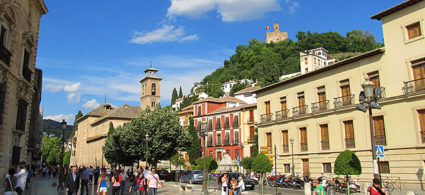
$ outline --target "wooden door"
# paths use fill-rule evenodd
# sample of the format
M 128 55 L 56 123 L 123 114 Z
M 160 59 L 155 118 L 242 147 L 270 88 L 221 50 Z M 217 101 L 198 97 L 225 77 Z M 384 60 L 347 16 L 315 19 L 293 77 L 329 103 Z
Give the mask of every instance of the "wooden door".
M 354 139 L 354 132 L 353 125 L 353 121 L 344 121 L 345 130 L 346 138 L 349 139 Z
M 250 130 L 249 134 L 250 136 L 249 135 L 249 140 L 253 141 L 254 140 L 255 132 L 255 127 L 254 126 L 250 126 Z
M 249 112 L 249 122 L 253 122 L 254 120 L 254 112 L 255 111 L 251 110 Z
M 322 124 L 324 125 L 320 125 L 321 131 L 321 135 L 322 141 L 329 141 L 328 126 L 327 124 Z
M 288 137 L 288 130 L 284 130 L 283 132 L 282 130 L 282 139 L 283 147 L 282 145 L 283 149 L 283 152 L 289 152 L 289 148 Z
M 303 169 L 303 176 L 309 176 L 309 160 L 307 159 L 302 159 Z
M 413 71 L 415 83 L 415 89 L 417 90 L 421 90 L 425 89 L 425 66 L 424 64 L 422 65 L 418 65 L 413 67 Z
M 341 89 L 342 95 L 342 99 L 343 105 L 351 104 L 350 87 L 349 85 L 344 85 L 346 86 L 342 86 Z
M 378 117 L 373 117 L 374 126 L 375 138 L 376 145 L 386 145 L 386 138 L 385 131 L 384 120 L 383 116 L 376 116 Z
M 305 99 L 304 95 L 300 95 L 302 96 L 298 96 L 298 100 L 299 112 L 301 114 L 305 113 L 306 110 L 304 106 L 305 106 Z
M 320 92 L 319 94 L 318 92 L 319 105 L 319 109 L 322 110 L 326 109 L 327 108 L 326 101 L 326 93 L 324 92 Z
M 265 108 L 266 114 L 267 114 L 271 113 L 270 102 L 271 101 L 267 101 L 266 103 L 265 101 Z
M 282 115 L 286 115 L 287 105 L 286 99 L 285 101 L 281 101 L 281 107 Z
M 271 133 L 266 133 L 267 145 L 269 147 L 273 146 L 272 145 L 272 138 Z

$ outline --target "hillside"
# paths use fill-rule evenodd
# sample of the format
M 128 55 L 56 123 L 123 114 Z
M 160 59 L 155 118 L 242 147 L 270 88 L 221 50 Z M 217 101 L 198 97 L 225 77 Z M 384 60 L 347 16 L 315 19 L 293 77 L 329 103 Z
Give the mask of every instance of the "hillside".
M 235 52 L 229 59 L 224 61 L 223 66 L 217 69 L 212 73 L 203 78 L 196 90 L 205 92 L 209 95 L 215 97 L 222 96 L 224 93 L 221 88 L 222 84 L 230 80 L 236 80 L 245 79 L 258 80 L 259 86 L 266 86 L 278 82 L 280 76 L 300 71 L 299 53 L 306 50 L 322 47 L 328 50 L 329 54 L 334 54 L 342 59 L 347 57 L 351 54 L 356 54 L 372 50 L 384 45 L 376 41 L 373 34 L 359 30 L 354 30 L 343 36 L 336 32 L 315 33 L 299 31 L 296 36 L 298 40 L 294 41 L 290 39 L 281 42 L 268 44 L 256 39 L 250 40 L 248 45 L 238 45 Z M 346 53 L 346 55 L 339 56 L 342 53 Z
M 62 135 L 61 123 L 50 119 L 43 119 L 43 133 L 47 133 L 49 135 L 54 135 L 58 137 L 61 137 Z M 68 139 L 70 135 L 71 135 L 73 130 L 73 126 L 71 125 L 67 125 L 67 127 L 65 131 L 65 137 Z

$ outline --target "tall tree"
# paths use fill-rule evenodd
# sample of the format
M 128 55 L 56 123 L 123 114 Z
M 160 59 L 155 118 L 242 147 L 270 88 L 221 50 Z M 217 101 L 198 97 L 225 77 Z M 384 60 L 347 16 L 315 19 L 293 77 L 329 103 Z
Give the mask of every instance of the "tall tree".
M 189 120 L 189 124 L 188 129 L 189 137 L 191 141 L 191 144 L 189 149 L 188 150 L 189 162 L 192 164 L 196 164 L 196 160 L 201 156 L 201 141 L 194 126 L 194 121 L 192 117 L 190 117 Z
M 71 135 L 71 138 L 74 137 L 76 129 L 78 128 L 77 125 L 78 125 L 77 120 L 78 119 L 83 116 L 83 114 L 81 110 L 79 110 L 77 114 L 76 113 L 73 125 L 74 126 L 73 131 Z
M 48 135 L 44 135 L 44 136 L 42 139 L 42 146 L 41 150 L 43 159 L 49 166 L 57 166 L 60 164 L 61 154 L 61 142 L 59 138 L 57 137 L 49 137 Z
M 181 98 L 183 97 L 183 93 L 181 85 L 180 87 L 179 92 L 179 96 L 178 94 L 179 98 Z
M 115 129 L 112 122 L 110 122 L 109 127 L 108 134 L 107 135 L 109 136 L 113 134 L 115 130 Z
M 173 105 L 178 97 L 177 91 L 175 87 L 172 92 L 171 105 Z

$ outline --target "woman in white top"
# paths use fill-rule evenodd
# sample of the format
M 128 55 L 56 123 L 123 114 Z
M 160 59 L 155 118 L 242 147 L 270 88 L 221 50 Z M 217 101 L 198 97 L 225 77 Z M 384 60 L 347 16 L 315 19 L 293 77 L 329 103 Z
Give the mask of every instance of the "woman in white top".
M 224 195 L 228 195 L 228 179 L 227 174 L 223 174 L 225 175 L 221 178 L 222 188 L 222 193 L 220 194 Z
M 241 194 L 239 193 L 245 191 L 245 185 L 242 177 L 240 175 L 238 178 L 239 182 L 236 188 L 237 190 L 234 191 L 234 195 L 236 195 Z

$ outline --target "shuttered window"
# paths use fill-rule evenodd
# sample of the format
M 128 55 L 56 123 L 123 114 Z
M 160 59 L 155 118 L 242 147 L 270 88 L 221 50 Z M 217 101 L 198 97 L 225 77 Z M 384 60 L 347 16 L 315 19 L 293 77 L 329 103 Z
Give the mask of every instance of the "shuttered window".
M 300 143 L 301 147 L 301 151 L 308 151 L 307 136 L 307 129 L 308 128 L 304 127 L 299 129 L 300 131 L 300 139 L 301 137 Z
M 379 72 L 377 71 L 369 73 L 368 74 L 369 79 L 373 84 L 374 82 L 374 86 L 375 88 L 379 88 L 380 86 L 379 76 Z
M 390 173 L 390 171 L 389 162 L 387 161 L 380 161 L 379 164 L 379 173 Z
M 418 113 L 420 125 L 420 131 L 422 143 L 425 143 L 425 109 L 423 110 L 418 110 Z
M 346 138 L 346 148 L 353 148 L 355 147 L 354 130 L 353 125 L 353 121 L 351 120 L 347 121 L 344 121 L 345 134 Z
M 220 118 L 217 118 L 216 123 L 216 128 L 215 126 L 216 130 L 221 130 L 221 122 Z
M 326 173 L 332 173 L 332 170 L 331 163 L 323 163 L 323 172 Z
M 27 118 L 27 112 L 28 104 L 24 99 L 23 101 L 22 99 L 18 101 L 18 108 L 16 124 L 16 130 L 18 130 L 25 131 Z
M 417 23 L 414 23 L 410 25 L 406 26 L 407 31 L 408 35 L 409 40 L 410 39 L 415 38 L 421 36 L 422 32 L 421 31 L 420 22 L 415 22 Z
M 421 90 L 425 89 L 425 62 L 421 61 L 423 62 L 412 63 L 413 74 L 415 82 L 414 82 L 416 91 L 417 90 Z
M 273 146 L 272 145 L 272 140 L 271 133 L 266 133 L 267 145 L 269 147 Z
M 249 112 L 249 122 L 253 122 L 254 120 L 254 112 L 255 111 L 251 110 Z
M 250 126 L 249 136 L 249 140 L 253 141 L 254 140 L 255 132 L 255 127 L 254 126 Z
M 265 108 L 266 114 L 267 114 L 271 113 L 270 102 L 271 101 L 267 101 L 266 103 L 265 101 Z
M 385 131 L 384 120 L 383 116 L 376 116 L 378 117 L 373 117 L 374 128 L 375 136 L 375 141 L 376 145 L 386 145 L 386 136 Z

